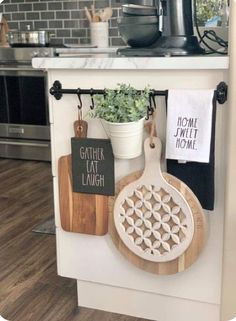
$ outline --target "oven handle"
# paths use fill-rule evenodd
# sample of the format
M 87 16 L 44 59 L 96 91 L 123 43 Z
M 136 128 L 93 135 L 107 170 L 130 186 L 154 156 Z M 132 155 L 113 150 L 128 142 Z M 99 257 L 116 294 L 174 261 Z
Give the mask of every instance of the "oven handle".
M 7 70 L 18 71 L 16 70 L 22 71 L 26 71 L 35 70 L 33 67 L 29 66 L 20 67 L 16 67 L 8 66 L 10 67 L 6 66 L 0 66 L 2 71 L 3 69 L 4 71 Z
M 22 146 L 38 147 L 48 148 L 50 145 L 51 144 L 41 143 L 43 144 L 39 143 L 35 143 L 21 142 L 4 141 L 0 141 L 0 145 L 7 145 Z
M 7 76 L 9 71 L 9 73 L 20 74 L 29 74 L 33 76 L 34 75 L 46 75 L 46 70 L 42 69 L 35 69 L 32 67 L 31 66 L 27 67 L 24 66 L 20 67 L 4 66 L 0 65 L 0 75 L 6 76 L 6 74 Z

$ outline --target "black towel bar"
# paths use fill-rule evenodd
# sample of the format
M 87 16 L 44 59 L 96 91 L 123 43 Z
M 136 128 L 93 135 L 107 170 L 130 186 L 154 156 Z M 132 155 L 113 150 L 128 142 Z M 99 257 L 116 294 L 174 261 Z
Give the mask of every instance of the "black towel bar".
M 50 89 L 49 93 L 55 97 L 55 99 L 59 100 L 62 98 L 63 94 L 70 94 L 85 95 L 89 95 L 93 96 L 95 94 L 104 94 L 106 90 L 98 89 L 92 89 L 94 88 L 88 89 L 83 89 L 79 88 L 75 89 L 63 89 L 61 84 L 60 81 L 56 80 L 53 84 L 53 85 Z M 225 103 L 227 99 L 227 95 L 228 87 L 226 83 L 224 82 L 220 82 L 217 86 L 216 90 L 215 91 L 216 96 L 215 96 L 217 101 L 220 105 Z M 152 96 L 163 96 L 167 97 L 168 93 L 168 90 L 150 90 Z

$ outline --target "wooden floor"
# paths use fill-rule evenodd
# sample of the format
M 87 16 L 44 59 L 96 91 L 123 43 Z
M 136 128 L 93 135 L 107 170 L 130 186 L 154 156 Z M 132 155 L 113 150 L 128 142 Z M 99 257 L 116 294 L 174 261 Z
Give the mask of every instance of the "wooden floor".
M 56 271 L 55 236 L 31 232 L 35 226 L 44 221 L 53 214 L 52 189 L 51 169 L 49 163 L 41 162 L 0 159 L 0 315 L 9 321 L 101 321 L 138 321 L 145 320 L 84 308 L 77 308 L 76 289 L 75 281 L 57 276 Z

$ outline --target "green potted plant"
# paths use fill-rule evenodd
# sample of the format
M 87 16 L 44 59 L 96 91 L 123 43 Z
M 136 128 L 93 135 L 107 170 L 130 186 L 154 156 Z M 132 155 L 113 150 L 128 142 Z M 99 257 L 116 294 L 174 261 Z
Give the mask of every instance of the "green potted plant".
M 149 89 L 147 88 L 141 91 L 137 90 L 130 85 L 124 84 L 118 84 L 115 89 L 105 89 L 105 95 L 94 95 L 95 108 L 93 112 L 93 117 L 100 118 L 109 138 L 110 137 L 114 155 L 117 158 L 125 159 L 134 158 L 140 156 L 142 152 L 142 143 L 144 122 L 147 111 L 147 107 L 149 103 Z

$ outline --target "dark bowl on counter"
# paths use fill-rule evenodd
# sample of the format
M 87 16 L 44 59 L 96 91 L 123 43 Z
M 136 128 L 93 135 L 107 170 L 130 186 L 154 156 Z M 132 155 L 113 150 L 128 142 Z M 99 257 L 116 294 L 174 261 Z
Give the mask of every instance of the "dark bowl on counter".
M 151 45 L 160 37 L 161 33 L 159 32 L 158 17 L 156 16 L 133 16 L 131 17 L 122 17 L 118 18 L 118 26 L 120 34 L 122 38 L 128 46 L 133 47 L 146 47 Z
M 137 24 L 156 24 L 158 25 L 159 18 L 158 17 L 154 15 L 155 16 L 136 16 L 130 15 L 132 16 L 128 16 L 118 17 L 117 20 L 118 24 L 124 24 L 135 25 L 135 28 Z
M 158 15 L 157 8 L 145 6 L 129 5 L 124 5 L 123 4 L 122 9 L 123 16 L 156 16 Z
M 155 7 L 156 5 L 156 0 L 122 0 L 121 3 L 124 4 L 131 4 L 145 6 L 151 6 Z

